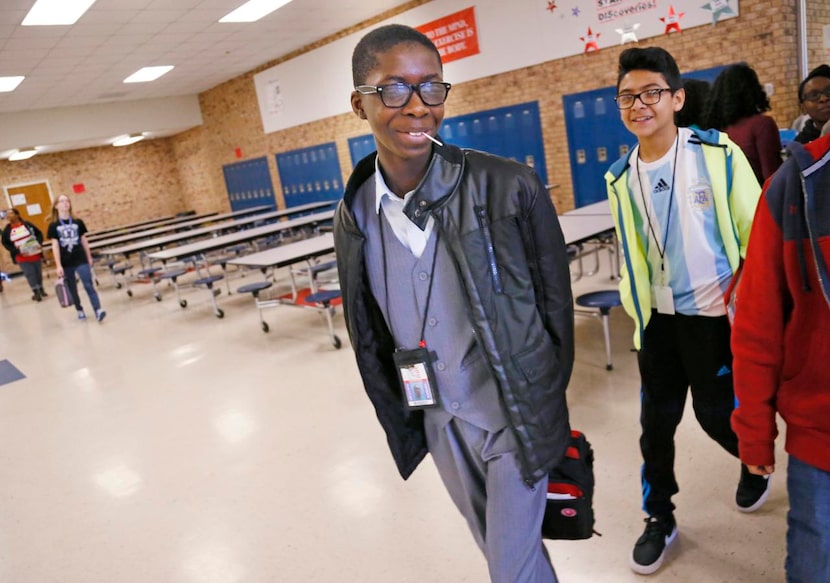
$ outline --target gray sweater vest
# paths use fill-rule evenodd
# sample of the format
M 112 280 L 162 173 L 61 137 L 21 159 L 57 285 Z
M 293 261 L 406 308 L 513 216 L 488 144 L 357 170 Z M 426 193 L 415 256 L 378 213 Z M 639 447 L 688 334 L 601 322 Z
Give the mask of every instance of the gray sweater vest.
M 425 317 L 424 335 L 428 350 L 433 355 L 432 366 L 438 390 L 440 409 L 429 409 L 428 415 L 442 417 L 446 423 L 455 416 L 488 431 L 498 431 L 508 424 L 496 381 L 475 338 L 475 333 L 467 311 L 466 297 L 450 257 L 434 229 L 421 256 L 417 258 L 398 239 L 384 216 L 376 212 L 374 180 L 367 180 L 355 200 L 354 211 L 357 223 L 366 238 L 365 259 L 371 289 L 391 331 L 398 348 L 409 349 L 418 347 L 422 325 Z M 431 273 L 433 280 L 428 310 L 426 305 Z

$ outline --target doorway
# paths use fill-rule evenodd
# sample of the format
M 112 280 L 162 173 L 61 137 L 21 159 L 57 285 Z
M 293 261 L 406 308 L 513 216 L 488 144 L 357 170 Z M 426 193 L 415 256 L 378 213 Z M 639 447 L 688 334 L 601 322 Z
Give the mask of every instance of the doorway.
M 4 187 L 8 206 L 15 208 L 22 219 L 33 224 L 43 233 L 44 242 L 48 239 L 47 231 L 51 218 L 52 199 L 48 182 L 38 182 Z M 51 263 L 51 246 L 47 244 L 43 246 L 44 260 L 47 265 Z
M 21 218 L 34 224 L 43 234 L 45 239 L 47 235 L 47 229 L 51 219 L 52 199 L 48 182 L 33 183 L 10 186 L 4 188 L 10 206 L 17 210 Z

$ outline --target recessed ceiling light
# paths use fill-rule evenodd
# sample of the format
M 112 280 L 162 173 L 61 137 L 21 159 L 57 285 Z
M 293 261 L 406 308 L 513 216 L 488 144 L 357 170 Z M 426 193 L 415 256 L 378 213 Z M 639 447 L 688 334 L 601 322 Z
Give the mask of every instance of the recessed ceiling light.
M 0 77 L 0 92 L 10 92 L 16 89 L 19 84 L 24 80 L 25 76 L 9 76 L 5 77 Z
M 113 141 L 112 146 L 118 147 L 130 145 L 135 143 L 144 139 L 144 133 L 134 133 L 136 134 L 131 134 L 120 137 Z
M 220 23 L 237 22 L 253 22 L 258 20 L 289 3 L 292 0 L 250 0 L 226 15 L 219 20 Z
M 152 66 L 148 67 L 144 67 L 126 78 L 123 82 L 126 83 L 134 83 L 154 81 L 155 80 L 172 70 L 175 66 Z
M 21 23 L 26 26 L 73 25 L 92 5 L 97 0 L 37 0 Z
M 17 150 L 9 156 L 8 161 L 16 161 L 25 160 L 35 156 L 38 152 L 36 148 L 26 148 Z

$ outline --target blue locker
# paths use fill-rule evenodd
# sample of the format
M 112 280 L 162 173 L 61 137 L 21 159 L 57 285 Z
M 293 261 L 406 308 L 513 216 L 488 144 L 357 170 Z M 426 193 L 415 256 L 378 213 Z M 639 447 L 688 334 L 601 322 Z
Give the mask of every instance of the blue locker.
M 609 166 L 636 144 L 636 138 L 624 127 L 613 99 L 616 94 L 616 86 L 604 88 L 563 96 L 563 102 L 574 195 L 576 208 L 606 199 L 604 175 Z M 690 72 L 682 77 L 704 80 L 712 83 L 725 66 Z
M 533 167 L 546 185 L 547 179 L 544 151 L 538 102 L 531 102 L 512 106 L 483 111 L 445 119 L 440 132 L 440 137 L 445 141 L 464 148 L 471 148 L 507 157 Z M 364 157 L 375 150 L 374 138 L 370 134 L 349 139 L 349 148 L 353 167 Z
M 335 144 L 332 142 L 283 153 L 275 155 L 283 190 L 284 198 L 288 207 L 315 202 L 337 200 L 342 196 L 343 188 L 341 181 L 341 172 Z
M 371 134 L 348 139 L 349 148 L 353 169 L 359 161 L 376 150 L 374 138 Z
M 268 205 L 276 209 L 276 201 L 274 195 L 271 178 L 266 157 L 234 163 L 222 166 L 227 191 L 232 211 L 235 211 L 256 206 Z

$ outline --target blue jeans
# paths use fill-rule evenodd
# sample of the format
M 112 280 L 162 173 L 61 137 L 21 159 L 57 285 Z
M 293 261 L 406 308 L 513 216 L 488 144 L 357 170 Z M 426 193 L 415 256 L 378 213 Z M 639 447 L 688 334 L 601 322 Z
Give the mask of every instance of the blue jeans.
M 826 472 L 790 456 L 789 458 L 787 483 L 790 505 L 788 516 L 786 575 L 787 583 L 827 583 L 830 579 L 830 472 Z
M 100 301 L 92 280 L 91 270 L 89 264 L 85 263 L 72 267 L 64 267 L 64 280 L 73 298 L 75 307 L 79 311 L 83 311 L 77 287 L 77 283 L 75 278 L 76 274 L 80 279 L 88 295 L 94 311 L 97 312 L 100 308 Z

